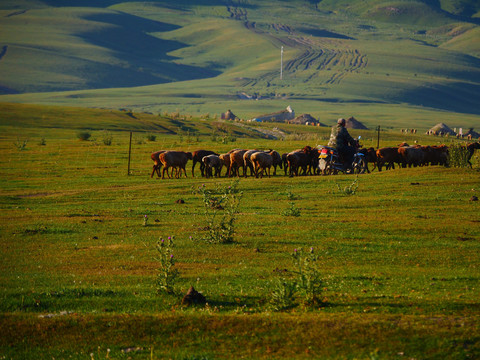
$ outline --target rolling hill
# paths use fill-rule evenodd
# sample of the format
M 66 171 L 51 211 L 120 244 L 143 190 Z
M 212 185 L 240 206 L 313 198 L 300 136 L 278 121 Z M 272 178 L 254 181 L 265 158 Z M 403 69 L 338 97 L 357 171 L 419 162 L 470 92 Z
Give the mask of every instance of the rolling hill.
M 201 0 L 132 2 L 126 1 L 4 1 L 0 7 L 0 81 L 1 101 L 115 108 L 127 107 L 149 112 L 178 111 L 189 113 L 219 113 L 231 108 L 245 118 L 291 105 L 300 112 L 321 112 L 342 105 L 357 114 L 365 106 L 376 107 L 390 105 L 408 107 L 413 114 L 419 108 L 480 115 L 480 46 L 479 42 L 480 4 L 475 0 L 409 1 L 341 1 Z M 238 94 L 247 94 L 258 101 L 241 101 Z M 280 80 L 280 50 L 283 46 L 282 76 Z

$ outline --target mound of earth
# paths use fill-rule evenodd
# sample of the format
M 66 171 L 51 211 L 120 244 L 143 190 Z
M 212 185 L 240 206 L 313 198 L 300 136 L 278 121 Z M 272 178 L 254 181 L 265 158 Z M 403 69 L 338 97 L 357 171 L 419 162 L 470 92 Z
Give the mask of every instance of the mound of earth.
M 355 129 L 361 129 L 368 130 L 368 128 L 352 116 L 346 120 L 346 128 Z

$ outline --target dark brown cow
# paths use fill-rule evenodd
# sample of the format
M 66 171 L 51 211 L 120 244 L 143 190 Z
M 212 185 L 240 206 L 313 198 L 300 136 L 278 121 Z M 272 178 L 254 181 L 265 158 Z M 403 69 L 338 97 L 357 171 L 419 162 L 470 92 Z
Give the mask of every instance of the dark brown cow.
M 204 175 L 205 177 L 205 165 L 202 161 L 203 157 L 210 155 L 220 155 L 213 151 L 207 150 L 197 150 L 192 153 L 192 159 L 193 163 L 192 168 L 192 177 L 194 177 L 194 169 L 196 165 L 196 163 L 200 163 L 200 168 L 202 178 Z
M 314 158 L 318 156 L 318 152 L 314 149 L 309 146 L 305 146 L 302 150 L 296 150 L 287 154 L 287 160 L 289 169 L 289 176 L 291 177 L 299 175 L 299 169 L 302 169 L 301 175 L 312 174 L 311 169 L 314 163 Z
M 363 154 L 366 163 L 366 167 L 367 173 L 371 173 L 368 167 L 369 162 L 374 164 L 372 171 L 376 168 L 377 164 L 377 159 L 376 150 L 372 147 L 368 148 L 363 148 L 358 150 L 358 152 Z
M 281 156 L 284 171 L 285 177 L 287 174 L 288 168 L 288 164 L 287 157 L 288 153 L 283 153 Z
M 202 160 L 202 161 L 205 165 L 205 175 L 207 178 L 215 176 L 216 177 L 220 177 L 221 173 L 221 170 L 223 166 L 223 162 L 220 157 L 214 154 L 209 154 L 211 155 L 205 156 Z M 212 168 L 213 170 L 214 168 L 215 172 L 214 175 L 212 170 Z
M 447 146 L 443 144 L 441 145 L 435 146 L 431 146 L 432 156 L 431 165 L 441 165 L 446 166 L 448 163 L 448 146 Z
M 282 157 L 281 156 L 277 151 L 273 150 L 271 151 L 270 152 L 271 157 L 272 155 L 273 163 L 272 165 L 274 169 L 273 172 L 274 177 L 276 174 L 276 168 L 278 165 L 280 169 L 282 169 L 283 163 Z
M 424 161 L 424 149 L 420 146 L 406 146 L 398 148 L 398 153 L 400 156 L 402 164 L 402 168 L 407 166 L 410 167 L 413 165 L 414 167 L 423 165 Z
M 381 148 L 376 151 L 377 163 L 377 167 L 379 171 L 381 171 L 384 164 L 385 166 L 386 164 L 387 171 L 390 167 L 394 169 L 394 163 L 401 163 L 401 159 L 399 155 L 398 148 L 396 147 L 384 147 L 386 148 Z

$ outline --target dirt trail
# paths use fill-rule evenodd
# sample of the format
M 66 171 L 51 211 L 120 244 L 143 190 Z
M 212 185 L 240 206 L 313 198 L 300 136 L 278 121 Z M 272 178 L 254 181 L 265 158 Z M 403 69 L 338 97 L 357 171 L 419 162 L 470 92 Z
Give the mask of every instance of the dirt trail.
M 14 16 L 21 15 L 27 12 L 29 10 L 20 10 L 15 12 L 14 12 L 7 15 L 4 17 L 9 17 Z

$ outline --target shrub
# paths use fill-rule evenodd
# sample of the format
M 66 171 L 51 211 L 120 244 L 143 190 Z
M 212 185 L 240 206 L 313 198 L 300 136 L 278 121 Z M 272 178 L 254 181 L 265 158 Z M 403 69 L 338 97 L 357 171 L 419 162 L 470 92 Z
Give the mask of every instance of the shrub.
M 22 140 L 21 141 L 18 137 L 17 139 L 18 140 L 14 142 L 14 146 L 20 151 L 22 151 L 26 149 L 26 146 L 28 142 L 28 139 Z
M 276 279 L 274 288 L 272 292 L 271 303 L 272 307 L 275 311 L 279 311 L 286 310 L 292 308 L 296 305 L 295 297 L 296 291 L 296 285 L 294 282 L 283 279 Z
M 174 245 L 174 237 L 168 237 L 167 240 L 161 238 L 156 247 L 157 248 L 158 256 L 157 260 L 159 261 L 160 265 L 158 269 L 157 282 L 157 293 L 174 293 L 174 284 L 175 280 L 178 275 L 178 270 L 174 268 L 175 262 L 173 251 Z
M 338 190 L 339 191 L 344 194 L 347 195 L 355 195 L 358 188 L 358 175 L 353 182 L 352 183 L 352 184 L 346 186 L 342 189 L 339 184 L 335 182 L 336 185 Z
M 230 185 L 222 188 L 218 186 L 212 190 L 207 189 L 204 183 L 195 192 L 201 195 L 204 205 L 204 214 L 207 225 L 205 228 L 207 232 L 203 240 L 214 243 L 232 243 L 234 240 L 236 216 L 241 198 L 243 194 L 237 189 L 238 183 L 238 179 L 233 181 Z
M 105 130 L 103 134 L 103 141 L 104 145 L 109 146 L 111 145 L 113 140 L 113 136 L 107 131 Z
M 87 131 L 81 131 L 77 133 L 77 138 L 80 140 L 84 141 L 88 141 L 89 138 L 90 140 L 91 134 L 91 133 Z
M 471 167 L 468 163 L 468 158 L 469 154 L 468 151 L 465 146 L 459 144 L 455 144 L 448 147 L 448 162 L 449 166 L 456 167 Z
M 146 136 L 148 137 L 146 137 L 148 141 L 152 141 L 152 142 L 156 140 L 156 135 L 150 134 L 148 135 Z
M 223 145 L 224 144 L 232 143 L 236 142 L 236 137 L 235 137 L 231 135 L 227 135 L 223 136 L 221 141 Z
M 294 202 L 292 201 L 293 202 L 289 202 L 289 207 L 282 212 L 282 215 L 285 216 L 290 216 L 299 217 L 300 215 L 300 210 L 297 208 L 296 207 Z
M 298 199 L 297 195 L 296 195 L 289 190 L 285 193 L 287 197 L 287 199 L 291 201 L 296 200 Z
M 305 306 L 316 306 L 321 304 L 320 296 L 321 294 L 322 280 L 319 272 L 317 263 L 318 257 L 314 252 L 313 247 L 308 251 L 304 251 L 303 248 L 294 249 L 292 256 L 295 269 L 291 272 L 296 276 L 292 279 L 281 279 L 277 281 L 272 293 L 272 306 L 274 310 L 279 311 L 293 307 L 297 304 L 296 300 L 300 298 Z
M 304 298 L 304 303 L 311 306 L 319 304 L 320 302 L 319 296 L 321 292 L 322 279 L 321 280 L 317 265 L 318 256 L 314 252 L 313 246 L 309 251 L 304 251 L 303 248 L 295 249 L 292 256 L 296 270 L 293 271 L 297 276 L 297 289 Z

